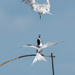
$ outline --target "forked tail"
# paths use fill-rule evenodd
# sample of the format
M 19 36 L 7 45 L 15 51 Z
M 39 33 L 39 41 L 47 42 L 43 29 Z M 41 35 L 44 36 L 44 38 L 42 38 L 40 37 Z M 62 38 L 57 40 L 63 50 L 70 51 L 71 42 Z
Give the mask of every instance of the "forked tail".
M 38 60 L 39 61 L 44 60 L 42 61 L 46 61 L 46 60 L 40 53 L 36 53 L 36 55 L 33 61 L 32 65 Z

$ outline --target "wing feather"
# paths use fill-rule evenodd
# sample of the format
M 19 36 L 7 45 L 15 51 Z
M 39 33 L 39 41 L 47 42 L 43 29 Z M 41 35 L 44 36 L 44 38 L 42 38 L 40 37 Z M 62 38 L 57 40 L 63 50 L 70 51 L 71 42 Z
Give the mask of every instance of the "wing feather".
M 64 42 L 65 41 L 60 41 L 62 42 L 47 42 L 47 43 L 42 45 L 41 48 L 42 49 L 47 47 L 50 46 L 56 45 L 56 44 Z
M 39 48 L 35 45 L 27 44 L 29 45 L 25 45 L 18 48 L 30 47 L 38 49 Z
M 22 0 L 22 2 L 24 2 L 30 6 L 31 4 L 35 3 L 35 0 Z

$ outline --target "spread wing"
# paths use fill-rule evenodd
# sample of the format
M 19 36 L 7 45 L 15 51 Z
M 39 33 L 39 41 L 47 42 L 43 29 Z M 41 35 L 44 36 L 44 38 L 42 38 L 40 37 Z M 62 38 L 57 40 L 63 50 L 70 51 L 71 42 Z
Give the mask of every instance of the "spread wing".
M 25 45 L 18 48 L 30 47 L 38 49 L 39 48 L 35 45 L 27 44 L 29 45 Z
M 24 2 L 30 6 L 32 4 L 36 3 L 35 0 L 22 0 L 22 2 Z
M 35 1 L 36 0 L 22 0 L 22 2 L 24 2 L 28 5 L 35 11 L 36 11 L 37 7 L 37 5 Z
M 46 4 L 46 8 L 49 12 L 50 10 L 50 0 L 47 0 L 47 4 L 46 2 L 45 6 Z
M 57 45 L 56 44 L 64 42 L 65 41 L 60 41 L 62 42 L 49 42 L 45 44 L 44 43 L 41 47 L 41 49 L 48 47 L 49 46 Z

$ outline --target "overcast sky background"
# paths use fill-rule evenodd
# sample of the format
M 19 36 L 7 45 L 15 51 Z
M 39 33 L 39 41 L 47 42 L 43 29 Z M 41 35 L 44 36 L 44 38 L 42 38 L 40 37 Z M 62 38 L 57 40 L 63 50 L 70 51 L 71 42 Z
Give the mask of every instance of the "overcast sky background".
M 0 0 L 0 64 L 10 59 L 23 55 L 31 54 L 35 54 L 36 50 L 32 48 L 28 48 L 16 49 L 14 48 L 22 46 L 26 44 L 32 44 L 36 45 L 38 35 L 41 34 L 42 43 L 51 42 L 56 42 L 65 41 L 62 43 L 58 44 L 54 46 L 49 47 L 43 50 L 43 54 L 45 54 L 50 55 L 52 51 L 53 53 L 56 57 L 54 59 L 55 75 L 74 75 L 75 73 L 75 0 L 50 0 L 51 8 L 51 13 L 55 16 L 47 15 L 49 14 L 42 15 L 41 20 L 40 19 L 38 13 L 34 12 L 29 6 L 19 0 Z M 41 61 L 40 63 L 39 61 L 32 65 L 31 67 L 32 62 L 34 58 L 35 57 L 28 57 L 26 58 L 18 59 L 8 63 L 0 67 L 0 75 L 52 75 L 52 71 L 51 58 L 44 57 L 47 59 L 47 62 Z M 35 0 L 39 3 L 44 3 L 47 1 L 45 0 Z

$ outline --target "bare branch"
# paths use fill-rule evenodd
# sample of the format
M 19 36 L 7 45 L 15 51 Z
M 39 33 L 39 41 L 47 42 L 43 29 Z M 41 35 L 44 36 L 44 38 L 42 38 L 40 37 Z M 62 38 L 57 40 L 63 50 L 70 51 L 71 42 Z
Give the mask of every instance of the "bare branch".
M 7 61 L 1 64 L 0 65 L 1 66 L 9 62 L 20 58 L 32 56 L 36 56 L 36 54 L 32 54 L 28 55 L 25 55 L 14 58 Z M 43 55 L 42 53 L 42 56 L 49 57 L 54 57 L 56 56 L 47 55 Z

